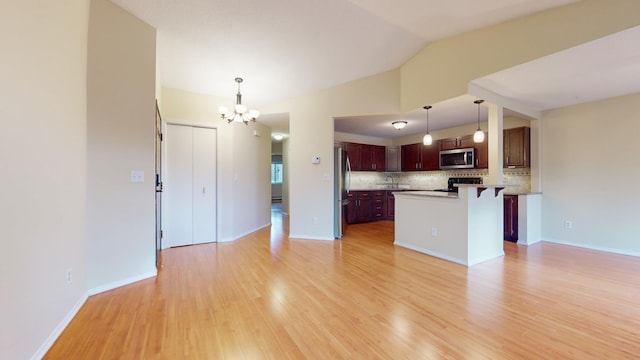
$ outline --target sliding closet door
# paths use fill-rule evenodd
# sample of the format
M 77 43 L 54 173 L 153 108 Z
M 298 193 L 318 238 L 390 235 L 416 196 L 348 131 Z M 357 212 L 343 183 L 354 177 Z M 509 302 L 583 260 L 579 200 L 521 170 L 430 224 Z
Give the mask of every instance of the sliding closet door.
M 163 193 L 165 201 L 163 208 L 163 248 L 216 241 L 216 129 L 197 128 L 179 125 L 167 125 L 166 138 L 166 160 L 165 179 Z

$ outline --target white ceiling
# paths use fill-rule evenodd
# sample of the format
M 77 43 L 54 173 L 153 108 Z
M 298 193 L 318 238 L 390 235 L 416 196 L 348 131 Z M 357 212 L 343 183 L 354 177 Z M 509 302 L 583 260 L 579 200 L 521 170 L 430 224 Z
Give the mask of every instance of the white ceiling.
M 481 7 L 477 0 L 442 1 L 438 0 L 291 0 L 180 0 L 111 0 L 157 29 L 160 81 L 162 86 L 226 97 L 233 103 L 237 85 L 233 79 L 238 76 L 245 78 L 242 84 L 243 103 L 253 108 L 312 92 L 399 67 L 432 41 L 558 6 L 574 3 L 578 0 L 495 0 L 482 2 Z M 632 90 L 640 81 L 626 76 L 626 71 L 638 71 L 638 50 L 625 53 L 626 65 L 621 67 L 616 55 L 608 58 L 598 47 L 585 50 L 590 56 L 580 55 L 579 62 L 597 55 L 592 64 L 579 68 L 571 65 L 575 58 L 549 59 L 533 68 L 514 68 L 474 81 L 479 85 L 507 97 L 522 100 L 526 97 L 534 108 L 555 107 L 564 101 L 548 89 L 557 89 L 558 73 L 549 74 L 545 83 L 545 70 L 554 69 L 563 75 L 573 74 L 571 80 L 583 80 L 585 72 L 600 81 L 609 80 L 619 92 L 617 78 L 624 78 L 624 91 Z M 440 122 L 450 124 L 461 122 L 461 112 L 477 113 L 471 99 L 462 97 L 434 107 L 429 116 L 435 130 Z M 258 121 L 273 127 L 274 132 L 288 133 L 287 118 L 281 114 L 264 114 Z M 369 121 L 358 130 L 357 120 L 347 119 L 356 132 L 374 128 L 375 120 L 388 122 L 388 118 L 381 117 Z M 584 98 L 597 96 L 598 91 L 572 93 L 571 87 L 561 90 L 570 97 Z M 457 115 L 445 116 L 445 108 L 454 106 L 457 100 L 461 105 Z M 630 45 L 629 39 L 622 39 L 624 46 L 607 51 L 614 55 Z M 563 61 L 573 72 L 559 70 L 554 61 Z M 604 66 L 619 69 L 605 74 L 600 72 Z M 406 117 L 425 120 L 420 112 Z M 530 87 L 532 73 L 538 87 Z M 585 83 L 579 83 L 578 90 L 585 90 Z M 635 31 L 627 36 L 640 39 Z M 406 127 L 404 136 L 412 128 Z

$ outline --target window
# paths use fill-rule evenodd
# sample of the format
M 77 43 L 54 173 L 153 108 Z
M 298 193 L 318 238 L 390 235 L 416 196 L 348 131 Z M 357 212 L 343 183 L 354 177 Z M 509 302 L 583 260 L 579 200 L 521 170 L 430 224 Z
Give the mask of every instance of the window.
M 283 166 L 282 164 L 272 163 L 271 166 L 271 183 L 274 184 L 281 184 L 282 182 L 282 174 Z
M 274 184 L 281 184 L 283 180 L 283 172 L 282 155 L 276 154 L 272 154 L 271 175 L 271 183 Z

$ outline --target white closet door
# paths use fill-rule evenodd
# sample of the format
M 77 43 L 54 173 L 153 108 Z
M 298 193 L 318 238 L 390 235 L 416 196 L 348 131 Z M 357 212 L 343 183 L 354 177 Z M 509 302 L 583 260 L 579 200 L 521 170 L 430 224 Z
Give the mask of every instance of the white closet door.
M 163 247 L 179 246 L 192 244 L 193 232 L 192 220 L 193 166 L 193 132 L 192 127 L 175 125 L 167 125 L 166 136 L 166 167 L 163 191 L 164 202 L 163 207 Z
M 216 241 L 216 130 L 205 128 L 193 128 L 193 239 L 193 243 L 196 244 Z
M 216 202 L 216 129 L 211 129 L 177 125 L 167 125 L 166 138 L 166 160 L 165 179 L 163 191 L 163 248 L 218 241 L 216 237 Z

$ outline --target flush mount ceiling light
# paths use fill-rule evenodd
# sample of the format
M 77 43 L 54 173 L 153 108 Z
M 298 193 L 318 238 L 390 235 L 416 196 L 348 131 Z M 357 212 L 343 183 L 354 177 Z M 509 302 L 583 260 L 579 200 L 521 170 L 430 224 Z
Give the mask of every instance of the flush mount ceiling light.
M 431 109 L 433 107 L 429 105 L 423 107 L 426 111 L 427 109 L 427 131 L 423 138 L 423 144 L 426 145 L 431 145 L 433 140 L 432 137 L 429 132 L 429 109 Z
M 218 110 L 222 118 L 223 119 L 228 121 L 228 123 L 235 122 L 244 122 L 245 125 L 247 125 L 249 121 L 255 122 L 259 116 L 260 112 L 256 110 L 250 110 L 244 105 L 242 105 L 241 100 L 240 84 L 244 80 L 238 76 L 235 80 L 238 84 L 238 91 L 236 95 L 236 104 L 232 111 L 224 106 L 220 106 Z
M 274 134 L 273 137 L 275 140 L 279 141 L 283 139 L 285 137 L 281 134 Z
M 400 130 L 404 128 L 407 124 L 407 121 L 394 121 L 393 123 L 392 121 L 392 126 L 398 130 Z
M 477 121 L 478 127 L 476 131 L 473 136 L 473 139 L 475 143 L 482 143 L 484 140 L 484 132 L 481 130 L 480 125 L 480 104 L 484 102 L 484 100 L 477 100 L 473 103 L 477 104 L 478 110 L 478 114 Z

